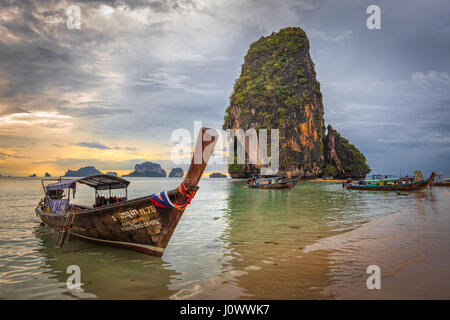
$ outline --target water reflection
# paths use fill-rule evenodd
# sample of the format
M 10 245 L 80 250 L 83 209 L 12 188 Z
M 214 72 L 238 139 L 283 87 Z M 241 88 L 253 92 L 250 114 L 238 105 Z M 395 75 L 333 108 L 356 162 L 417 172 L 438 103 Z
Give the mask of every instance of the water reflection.
M 367 263 L 381 264 L 388 277 L 394 279 L 413 266 L 423 264 L 435 274 L 435 286 L 449 283 L 448 271 L 436 267 L 450 264 L 449 254 L 441 253 L 450 247 L 448 232 L 450 221 L 448 214 L 450 192 L 444 189 L 410 193 L 351 191 L 343 190 L 340 184 L 320 183 L 299 183 L 294 190 L 258 190 L 245 188 L 243 182 L 218 179 L 204 179 L 194 200 L 183 216 L 164 254 L 161 259 L 126 250 L 100 246 L 72 239 L 61 249 L 55 248 L 55 233 L 40 225 L 32 210 L 43 194 L 39 180 L 20 179 L 16 180 L 0 179 L 0 298 L 40 299 L 45 298 L 68 299 L 141 299 L 238 298 L 283 299 L 356 297 L 346 294 L 345 289 L 364 294 Z M 132 179 L 129 191 L 130 198 L 172 188 L 180 182 L 176 179 L 137 179 Z M 69 291 L 66 286 L 68 265 L 78 265 L 81 269 L 82 292 Z M 77 201 L 88 204 L 92 202 L 92 195 L 87 189 L 77 191 Z M 427 263 L 429 256 L 440 263 Z
M 60 293 L 71 298 L 130 299 L 157 299 L 166 298 L 174 292 L 166 287 L 172 277 L 176 276 L 176 272 L 171 269 L 171 265 L 160 259 L 126 250 L 119 250 L 87 243 L 74 239 L 70 241 L 61 249 L 55 247 L 55 233 L 44 227 L 35 227 L 34 234 L 41 241 L 42 245 L 37 251 L 45 259 L 42 263 L 42 271 L 48 274 L 48 279 L 54 279 L 59 283 Z M 80 267 L 82 284 L 82 290 L 68 290 L 66 286 L 67 278 L 71 275 L 66 272 L 69 265 L 76 265 Z
M 308 298 L 322 296 L 318 288 L 329 284 L 327 279 L 328 263 L 327 255 L 319 254 L 304 264 L 302 250 L 306 245 L 336 232 L 335 211 L 346 214 L 350 226 L 360 219 L 358 215 L 352 216 L 347 210 L 355 200 L 336 186 L 309 184 L 298 184 L 295 189 L 279 190 L 258 190 L 244 188 L 243 183 L 231 182 L 228 188 L 228 192 L 226 218 L 229 225 L 221 237 L 230 244 L 232 269 L 240 273 L 234 279 L 237 286 L 243 289 L 244 297 L 263 299 L 283 298 L 288 299 Z M 326 189 L 331 188 L 332 192 Z

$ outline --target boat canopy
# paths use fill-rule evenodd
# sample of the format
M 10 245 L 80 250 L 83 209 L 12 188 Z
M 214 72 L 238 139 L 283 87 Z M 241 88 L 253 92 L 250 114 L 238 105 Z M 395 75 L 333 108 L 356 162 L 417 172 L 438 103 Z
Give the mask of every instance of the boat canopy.
M 380 180 L 387 181 L 396 181 L 402 179 L 400 178 L 382 178 L 378 179 L 366 179 L 363 181 L 368 182 L 379 182 Z
M 271 177 L 265 178 L 253 178 L 257 181 L 269 181 L 282 179 L 282 177 L 277 176 L 275 177 L 269 178 Z
M 130 182 L 126 180 L 119 177 L 108 175 L 97 175 L 77 179 L 65 180 L 50 184 L 45 187 L 47 191 L 54 190 L 62 190 L 70 188 L 74 188 L 76 183 L 82 183 L 92 187 L 97 190 L 103 190 L 116 189 L 127 188 Z

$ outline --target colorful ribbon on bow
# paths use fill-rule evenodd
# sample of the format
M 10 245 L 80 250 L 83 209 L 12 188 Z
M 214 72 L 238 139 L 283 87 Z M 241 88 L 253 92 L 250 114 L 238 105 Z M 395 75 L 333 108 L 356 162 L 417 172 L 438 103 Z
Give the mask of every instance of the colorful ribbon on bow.
M 160 195 L 152 194 L 151 197 L 151 201 L 153 205 L 158 207 L 167 208 L 165 207 L 175 208 L 181 211 L 185 209 L 187 205 L 189 205 L 191 201 L 195 195 L 195 192 L 191 192 L 187 190 L 184 184 L 184 182 L 182 182 L 178 188 L 178 190 L 185 198 L 185 200 L 181 203 L 173 203 L 170 199 L 166 191 L 160 193 Z

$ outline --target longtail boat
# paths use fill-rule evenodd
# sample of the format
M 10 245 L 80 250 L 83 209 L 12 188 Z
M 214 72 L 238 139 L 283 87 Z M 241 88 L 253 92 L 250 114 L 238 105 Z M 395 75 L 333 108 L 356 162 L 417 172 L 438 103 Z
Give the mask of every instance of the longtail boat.
M 450 178 L 441 178 L 437 181 L 433 182 L 433 186 L 442 187 L 450 187 Z
M 380 180 L 378 184 L 367 185 L 361 184 L 355 184 L 345 183 L 343 188 L 350 190 L 369 190 L 392 191 L 414 191 L 424 189 L 428 187 L 434 185 L 432 184 L 434 177 L 437 175 L 433 172 L 429 179 L 410 183 L 401 183 L 400 180 L 398 184 L 384 184 L 384 180 Z
M 213 150 L 217 139 L 217 132 L 211 129 L 201 128 L 190 166 L 184 181 L 175 189 L 131 200 L 127 200 L 127 188 L 130 182 L 118 177 L 107 175 L 99 175 L 77 179 L 61 180 L 47 185 L 49 178 L 42 181 L 45 197 L 34 210 L 43 223 L 58 233 L 56 244 L 60 248 L 71 237 L 96 243 L 129 249 L 160 257 L 163 253 L 183 213 L 193 198 L 199 187 L 197 186 Z M 92 207 L 84 206 L 70 203 L 70 190 L 74 195 L 77 183 L 85 184 L 95 189 L 96 201 Z M 122 189 L 122 195 L 118 197 L 112 197 L 110 193 Z
M 289 178 L 283 177 L 275 177 L 271 178 L 252 178 L 248 180 L 247 185 L 248 188 L 267 189 L 279 189 L 294 188 L 298 181 L 298 179 Z

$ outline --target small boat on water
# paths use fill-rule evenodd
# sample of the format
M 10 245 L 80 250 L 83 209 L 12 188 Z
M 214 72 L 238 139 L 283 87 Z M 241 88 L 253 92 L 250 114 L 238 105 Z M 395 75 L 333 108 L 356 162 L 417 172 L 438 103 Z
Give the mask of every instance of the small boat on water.
M 285 177 L 271 177 L 267 178 L 250 178 L 247 182 L 247 188 L 269 189 L 277 189 L 294 188 L 298 181 L 298 179 L 289 178 Z
M 439 177 L 439 179 L 437 181 L 433 182 L 433 186 L 442 187 L 450 187 L 450 178 L 448 177 Z
M 377 179 L 372 179 L 361 181 L 357 184 L 348 183 L 344 183 L 343 188 L 350 190 L 370 190 L 393 191 L 412 191 L 424 189 L 428 187 L 433 185 L 433 179 L 437 175 L 433 172 L 427 180 L 416 181 L 414 182 L 410 180 L 405 181 L 401 178 L 395 178 Z
M 67 240 L 72 237 L 96 243 L 129 249 L 156 256 L 162 255 L 183 213 L 195 195 L 198 189 L 198 183 L 205 169 L 217 139 L 216 132 L 210 129 L 202 128 L 198 137 L 189 169 L 183 182 L 175 189 L 131 200 L 127 199 L 129 181 L 118 177 L 107 175 L 99 175 L 76 179 L 46 179 L 42 181 L 45 197 L 34 210 L 45 225 L 58 232 L 57 241 L 57 246 L 62 247 Z M 91 206 L 84 206 L 70 203 L 71 190 L 74 198 L 77 184 L 87 185 L 95 190 L 95 204 Z M 46 184 L 52 180 L 57 182 Z M 112 194 L 120 192 L 118 196 Z

